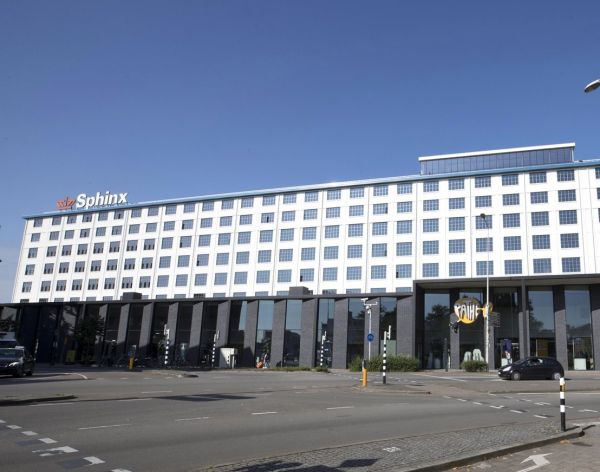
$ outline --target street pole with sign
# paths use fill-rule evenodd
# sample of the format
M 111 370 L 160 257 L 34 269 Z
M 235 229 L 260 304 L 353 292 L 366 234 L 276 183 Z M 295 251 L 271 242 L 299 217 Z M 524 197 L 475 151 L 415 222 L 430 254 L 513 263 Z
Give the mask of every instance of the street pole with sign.
M 368 315 L 368 329 L 369 331 L 367 339 L 368 341 L 368 360 L 371 360 L 371 344 L 374 338 L 372 331 L 372 322 L 371 317 L 372 311 L 372 307 L 377 305 L 377 301 L 368 303 L 368 299 L 363 297 L 362 301 L 365 309 Z
M 487 230 L 486 247 L 487 256 L 486 271 L 486 298 L 483 312 L 484 320 L 484 337 L 485 357 L 485 361 L 487 365 L 487 369 L 489 372 L 489 321 L 488 316 L 490 311 L 489 302 L 489 286 L 490 258 L 490 222 L 488 218 L 489 215 L 483 213 L 479 216 L 485 221 Z

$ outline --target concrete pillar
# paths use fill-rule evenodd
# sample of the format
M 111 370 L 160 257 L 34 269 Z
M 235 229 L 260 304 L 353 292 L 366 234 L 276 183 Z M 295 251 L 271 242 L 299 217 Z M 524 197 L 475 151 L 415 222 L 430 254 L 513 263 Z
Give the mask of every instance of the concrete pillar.
M 197 302 L 199 303 L 194 303 L 192 311 L 192 318 L 190 332 L 189 357 L 190 362 L 194 365 L 199 365 L 199 357 L 200 353 L 199 350 L 202 322 L 203 302 Z
M 554 309 L 555 321 L 556 351 L 557 359 L 563 366 L 566 371 L 568 368 L 568 349 L 566 323 L 566 314 L 564 286 L 554 286 L 553 289 Z
M 151 341 L 151 334 L 152 320 L 154 308 L 154 303 L 148 303 L 143 306 L 142 319 L 140 335 L 140 339 L 138 349 L 138 358 L 143 359 L 148 356 L 147 351 Z
M 229 320 L 231 308 L 231 300 L 227 300 L 219 303 L 217 311 L 217 319 L 216 328 L 219 332 L 219 338 L 216 344 L 217 349 L 221 347 L 227 347 L 229 340 L 228 341 L 229 331 Z
M 244 341 L 244 351 L 242 357 L 243 362 L 242 366 L 247 367 L 256 366 L 255 359 L 256 336 L 258 317 L 259 300 L 248 301 Z
M 397 318 L 397 330 L 396 353 L 400 355 L 404 355 L 415 356 L 415 349 L 416 329 L 414 307 L 414 296 L 408 296 L 397 300 L 396 316 Z
M 287 300 L 280 300 L 275 302 L 274 306 L 273 321 L 271 341 L 270 365 L 274 367 L 281 367 L 283 362 L 284 344 L 285 324 Z
M 593 347 L 594 370 L 600 370 L 600 284 L 589 285 L 591 310 L 592 333 Z
M 339 369 L 345 369 L 347 366 L 347 348 L 348 326 L 348 298 L 335 300 L 334 317 L 333 355 L 332 368 Z
M 319 362 L 315 360 L 316 346 L 318 307 L 318 299 L 311 299 L 303 302 L 302 306 L 301 319 L 300 359 L 299 360 L 299 366 L 311 367 L 315 366 L 315 362 Z
M 130 304 L 125 304 L 121 306 L 120 313 L 117 341 L 116 354 L 118 359 L 119 357 L 128 354 L 125 352 L 126 346 L 127 332 L 129 316 L 129 312 Z
M 95 350 L 95 358 L 98 362 L 102 359 L 103 355 L 103 351 L 104 341 L 103 337 L 99 337 L 96 343 Z M 107 314 L 108 310 L 108 305 L 105 304 L 99 307 L 99 317 L 102 322 L 106 323 Z M 84 316 L 87 316 L 86 307 L 84 304 L 83 309 Z M 81 317 L 78 321 L 79 322 L 81 321 Z
M 529 309 L 527 289 L 524 278 L 521 283 L 520 298 L 521 304 L 518 316 L 519 328 L 519 342 L 521 359 L 529 356 L 530 350 L 529 318 Z
M 449 329 L 450 362 L 448 367 L 451 369 L 459 369 L 461 364 L 460 351 L 460 333 L 461 327 L 459 322 L 459 326 L 456 334 L 453 329 Z M 460 289 L 451 289 L 449 294 L 450 296 L 450 309 L 449 322 L 457 322 L 458 318 L 454 312 L 454 304 L 460 297 Z

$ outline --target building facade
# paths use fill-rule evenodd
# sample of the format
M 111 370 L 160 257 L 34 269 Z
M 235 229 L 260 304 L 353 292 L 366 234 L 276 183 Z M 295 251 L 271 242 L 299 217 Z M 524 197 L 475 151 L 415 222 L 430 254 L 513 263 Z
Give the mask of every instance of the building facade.
M 12 305 L 100 307 L 131 306 L 203 306 L 214 301 L 225 313 L 241 302 L 250 307 L 273 302 L 273 323 L 287 313 L 294 300 L 301 300 L 301 323 L 317 323 L 319 310 L 304 305 L 330 299 L 341 315 L 333 332 L 345 333 L 331 339 L 335 367 L 348 362 L 348 355 L 335 356 L 336 348 L 350 352 L 349 324 L 356 309 L 344 308 L 366 297 L 395 306 L 394 322 L 403 336 L 394 337 L 396 352 L 417 355 L 425 368 L 443 367 L 444 338 L 450 347 L 451 364 L 455 366 L 483 344 L 482 320 L 461 327 L 458 334 L 448 329 L 456 299 L 469 295 L 484 303 L 486 275 L 491 287 L 490 298 L 502 320 L 494 330 L 490 360 L 495 366 L 503 362 L 499 342 L 511 339 L 516 354 L 553 355 L 571 368 L 594 368 L 594 324 L 600 268 L 600 160 L 574 161 L 574 143 L 419 158 L 421 173 L 417 175 L 130 204 L 124 198 L 107 194 L 60 201 L 62 207 L 72 209 L 27 216 Z M 293 362 L 314 362 L 316 330 L 304 335 L 305 354 L 289 355 Z M 142 299 L 126 304 L 118 301 L 132 291 Z M 293 298 L 289 287 L 304 287 L 301 298 Z M 254 344 L 247 355 L 246 362 L 263 348 Z M 119 327 L 122 336 L 131 340 L 126 324 Z M 250 331 L 265 329 L 245 324 Z M 141 317 L 151 308 L 142 308 Z

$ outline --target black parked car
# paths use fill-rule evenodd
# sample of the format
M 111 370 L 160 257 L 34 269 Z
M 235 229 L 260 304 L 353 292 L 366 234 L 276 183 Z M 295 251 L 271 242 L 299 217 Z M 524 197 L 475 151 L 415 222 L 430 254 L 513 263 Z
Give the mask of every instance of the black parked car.
M 564 375 L 564 370 L 561 364 L 555 358 L 541 357 L 528 357 L 528 358 L 515 362 L 499 369 L 498 374 L 500 378 L 516 380 L 527 379 L 550 379 L 557 380 Z
M 24 347 L 18 346 L 13 348 L 0 348 L 0 374 L 11 374 L 16 377 L 21 377 L 26 374 L 30 377 L 33 373 L 35 363 L 33 358 Z

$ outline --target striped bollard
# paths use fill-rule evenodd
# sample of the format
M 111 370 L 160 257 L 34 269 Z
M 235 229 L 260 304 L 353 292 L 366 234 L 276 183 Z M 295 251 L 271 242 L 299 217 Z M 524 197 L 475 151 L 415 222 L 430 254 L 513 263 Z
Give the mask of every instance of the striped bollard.
M 561 427 L 561 431 L 564 432 L 566 431 L 566 427 L 565 394 L 565 380 L 564 376 L 560 378 L 560 405 Z
M 164 363 L 165 369 L 168 365 L 169 353 L 169 340 L 167 337 L 165 345 L 165 354 Z
M 326 333 L 324 333 L 321 338 L 320 360 L 320 365 L 321 369 L 323 367 L 324 355 L 324 345 L 326 338 Z
M 216 345 L 216 340 L 213 344 L 212 354 L 211 367 L 214 368 L 215 363 Z
M 384 386 L 386 383 L 386 369 L 387 349 L 387 341 L 388 333 L 384 331 L 384 335 L 383 356 L 383 375 L 382 379 Z

